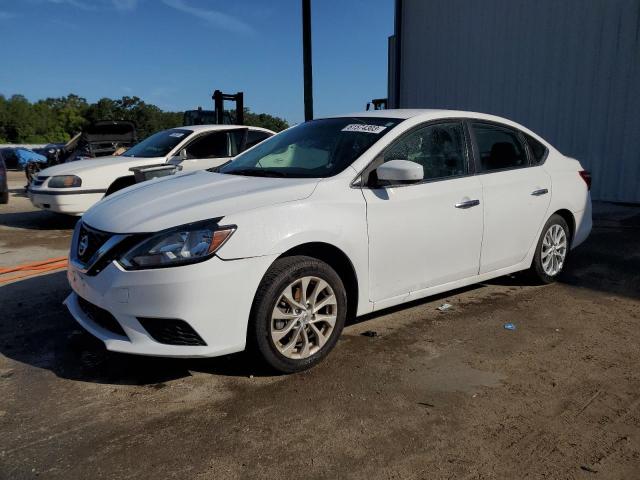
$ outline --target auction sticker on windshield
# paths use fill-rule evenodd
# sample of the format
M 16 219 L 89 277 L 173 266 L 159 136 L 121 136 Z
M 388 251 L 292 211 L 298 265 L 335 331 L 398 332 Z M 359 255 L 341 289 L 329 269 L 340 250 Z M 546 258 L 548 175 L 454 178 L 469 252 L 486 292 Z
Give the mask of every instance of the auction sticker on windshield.
M 170 134 L 170 137 L 180 138 L 185 135 L 183 134 L 185 133 L 176 132 Z
M 342 129 L 342 131 L 349 132 L 358 132 L 378 134 L 385 130 L 388 127 L 376 125 L 358 124 L 349 124 Z

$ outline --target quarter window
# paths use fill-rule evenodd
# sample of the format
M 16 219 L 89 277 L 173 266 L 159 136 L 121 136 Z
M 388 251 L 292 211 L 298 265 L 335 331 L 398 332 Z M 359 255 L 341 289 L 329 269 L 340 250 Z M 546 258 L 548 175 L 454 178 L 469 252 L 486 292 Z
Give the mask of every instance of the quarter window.
M 529 135 L 523 134 L 526 140 L 530 150 L 532 157 L 532 163 L 535 165 L 540 165 L 544 162 L 546 158 L 548 153 L 548 149 L 540 142 Z
M 527 166 L 527 159 L 524 146 L 520 140 L 517 132 L 507 128 L 489 124 L 475 123 L 473 127 L 480 157 L 480 171 L 485 172 L 522 167 Z
M 384 154 L 384 162 L 392 160 L 407 160 L 417 163 L 423 167 L 425 180 L 430 180 L 463 175 L 468 173 L 465 151 L 465 143 L 462 123 L 454 122 L 426 126 L 410 133 L 393 144 Z

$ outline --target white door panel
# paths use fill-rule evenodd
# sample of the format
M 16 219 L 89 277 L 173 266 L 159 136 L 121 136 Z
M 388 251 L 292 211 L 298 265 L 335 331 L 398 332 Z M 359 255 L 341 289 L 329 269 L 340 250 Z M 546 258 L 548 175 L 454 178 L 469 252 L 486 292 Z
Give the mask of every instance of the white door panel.
M 523 260 L 531 247 L 537 240 L 537 234 L 542 224 L 546 219 L 551 197 L 551 178 L 542 167 L 537 166 L 484 174 L 479 176 L 483 187 L 484 209 L 484 230 L 480 268 L 480 274 L 517 264 Z
M 373 302 L 472 276 L 478 274 L 483 222 L 483 210 L 482 187 L 478 177 L 471 176 L 455 179 L 397 187 L 362 189 L 367 205 L 367 216 L 369 240 L 370 297 Z

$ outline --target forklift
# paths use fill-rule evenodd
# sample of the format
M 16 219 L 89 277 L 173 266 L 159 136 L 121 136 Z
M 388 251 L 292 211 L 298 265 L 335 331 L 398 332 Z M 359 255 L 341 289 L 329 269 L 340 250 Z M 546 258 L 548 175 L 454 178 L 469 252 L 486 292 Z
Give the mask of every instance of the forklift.
M 242 91 L 235 94 L 225 94 L 219 90 L 215 90 L 212 96 L 214 103 L 214 110 L 203 110 L 201 106 L 196 110 L 189 110 L 184 112 L 183 121 L 183 126 L 218 124 L 223 124 L 244 125 L 244 95 Z M 232 116 L 231 111 L 224 109 L 224 101 L 230 101 L 235 103 L 235 115 Z

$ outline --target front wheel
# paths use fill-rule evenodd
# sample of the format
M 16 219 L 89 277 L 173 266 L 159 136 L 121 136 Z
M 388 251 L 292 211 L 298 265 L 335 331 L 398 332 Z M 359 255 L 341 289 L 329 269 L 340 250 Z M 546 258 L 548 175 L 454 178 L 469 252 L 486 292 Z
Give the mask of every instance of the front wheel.
M 549 219 L 543 228 L 541 236 L 538 242 L 534 257 L 530 271 L 533 277 L 543 283 L 553 283 L 562 271 L 565 266 L 570 246 L 570 231 L 566 221 L 560 215 L 554 214 Z
M 249 343 L 269 366 L 283 373 L 290 373 L 305 370 L 320 362 L 335 345 L 342 331 L 346 317 L 347 303 L 346 293 L 342 280 L 329 265 L 317 259 L 304 256 L 293 256 L 277 260 L 266 273 L 259 287 L 253 304 L 249 329 Z

